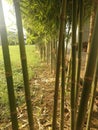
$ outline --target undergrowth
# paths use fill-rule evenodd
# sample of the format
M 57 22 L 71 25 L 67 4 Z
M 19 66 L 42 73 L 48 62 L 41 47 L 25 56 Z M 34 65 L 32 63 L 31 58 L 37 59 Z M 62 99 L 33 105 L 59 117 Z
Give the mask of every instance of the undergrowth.
M 9 46 L 11 62 L 12 68 L 13 78 L 15 94 L 16 98 L 16 102 L 17 106 L 18 106 L 25 102 L 24 90 L 23 79 L 21 64 L 20 57 L 19 46 Z M 4 110 L 2 111 L 0 111 L 0 120 L 4 119 L 9 118 L 9 104 L 7 90 L 6 78 L 5 77 L 4 64 L 2 52 L 2 49 L 0 45 L 0 110 Z M 39 53 L 34 45 L 27 45 L 24 47 L 26 47 L 27 63 L 28 66 L 29 80 L 34 76 L 34 72 L 33 70 L 35 66 L 38 67 L 40 62 Z

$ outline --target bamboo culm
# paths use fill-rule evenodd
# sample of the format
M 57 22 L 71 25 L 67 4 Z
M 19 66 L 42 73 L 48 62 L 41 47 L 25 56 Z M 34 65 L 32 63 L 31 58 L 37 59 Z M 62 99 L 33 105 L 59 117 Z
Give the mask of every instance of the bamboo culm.
M 18 130 L 18 121 L 17 117 L 16 104 L 15 96 L 14 91 L 13 79 L 12 72 L 10 57 L 8 45 L 7 33 L 6 28 L 4 17 L 4 15 L 2 5 L 2 1 L 0 0 L 0 32 L 2 45 L 3 55 L 4 60 L 5 72 L 7 83 L 8 96 L 9 100 L 10 112 L 12 124 L 12 129 L 14 130 Z
M 61 119 L 60 117 L 61 121 L 60 126 L 60 130 L 64 130 L 64 106 L 65 92 L 65 45 L 64 36 L 63 38 L 62 51 L 62 70 L 61 83 Z
M 91 89 L 91 87 L 94 75 L 95 69 L 97 65 L 98 53 L 98 45 L 97 40 L 98 42 L 98 35 L 97 37 L 98 29 L 97 31 L 98 25 L 98 10 L 97 8 L 96 18 L 94 28 L 92 39 L 90 51 L 88 59 L 87 66 L 85 74 L 84 79 L 83 89 L 80 103 L 78 118 L 77 119 L 76 130 L 82 130 L 83 128 L 84 119 L 86 114 L 87 104 L 88 102 Z
M 73 0 L 72 3 L 72 56 L 71 54 L 72 60 L 72 65 L 71 80 L 71 130 L 74 130 L 75 128 L 75 118 L 76 120 L 75 113 L 75 100 L 76 92 L 75 94 L 76 88 L 75 89 L 76 81 L 76 33 L 77 19 L 77 0 Z
M 59 41 L 58 50 L 57 61 L 56 72 L 55 87 L 54 99 L 53 114 L 52 129 L 53 130 L 57 130 L 57 111 L 58 101 L 58 97 L 59 83 L 60 72 L 61 58 L 61 53 L 63 40 L 63 36 L 65 25 L 65 18 L 66 4 L 66 0 L 63 0 L 62 3 L 62 8 L 60 26 Z
M 23 75 L 24 82 L 25 94 L 26 103 L 27 107 L 28 119 L 30 130 L 34 130 L 34 125 L 32 112 L 33 112 L 32 108 L 31 99 L 30 93 L 29 82 L 28 74 L 27 65 L 27 61 L 26 57 L 25 46 L 23 32 L 22 23 L 21 14 L 19 1 L 13 0 L 14 5 L 15 9 L 16 16 L 16 20 L 18 31 L 19 46 L 20 50 L 20 54 L 22 67 Z
M 95 72 L 94 81 L 92 85 L 91 93 L 90 104 L 89 110 L 87 123 L 86 130 L 90 130 L 91 119 L 93 108 L 95 96 L 95 94 L 97 86 L 98 76 L 97 77 L 98 73 L 98 60 L 97 62 L 97 67 Z
M 77 77 L 76 81 L 77 79 L 76 88 L 76 113 L 77 115 L 78 107 L 78 98 L 79 92 L 80 82 L 80 78 L 81 64 L 81 56 L 82 44 L 82 40 L 83 28 L 82 30 L 83 26 L 83 0 L 79 0 L 79 35 L 78 36 L 79 38 L 77 39 L 79 39 L 78 43 L 79 41 L 78 46 L 78 57 L 77 70 Z

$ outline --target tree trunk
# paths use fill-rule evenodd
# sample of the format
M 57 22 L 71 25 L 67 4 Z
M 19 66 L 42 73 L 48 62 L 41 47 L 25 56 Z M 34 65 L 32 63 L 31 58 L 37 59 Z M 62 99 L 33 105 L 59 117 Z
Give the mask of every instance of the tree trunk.
M 51 43 L 47 43 L 47 65 L 49 65 L 50 57 L 50 45 L 49 44 Z
M 51 72 L 54 72 L 54 43 L 53 40 L 51 40 Z M 52 39 L 52 38 L 51 38 Z
M 98 35 L 97 37 L 98 31 L 98 10 L 97 8 L 96 18 L 94 28 L 92 39 L 90 50 L 89 56 L 88 59 L 87 66 L 84 78 L 83 90 L 80 103 L 79 112 L 77 120 L 76 130 L 82 130 L 83 128 L 84 118 L 86 114 L 87 104 L 88 102 L 91 89 L 91 85 L 92 83 L 95 70 L 97 64 L 98 54 Z
M 65 37 L 63 37 L 62 51 L 62 70 L 61 83 L 61 117 L 60 120 L 61 118 L 60 126 L 60 130 L 64 130 L 64 104 L 65 90 Z
M 73 12 L 72 17 L 72 67 L 71 82 L 71 130 L 74 130 L 75 128 L 75 118 L 76 120 L 75 113 L 75 89 L 76 91 L 75 86 L 76 82 L 75 84 L 76 76 L 76 34 L 77 20 L 77 0 L 73 0 L 72 7 L 72 14 Z
M 76 111 L 77 113 L 78 105 L 78 96 L 80 84 L 80 78 L 81 64 L 81 57 L 82 43 L 82 39 L 83 29 L 82 31 L 83 27 L 83 0 L 80 0 L 79 3 L 79 31 L 78 40 L 79 38 L 78 45 L 78 57 L 77 70 L 77 77 L 76 81 L 77 79 L 76 88 Z
M 15 8 L 16 18 L 17 25 L 18 31 L 18 36 L 19 42 L 20 52 L 21 60 L 23 75 L 24 82 L 25 92 L 25 96 L 27 108 L 28 118 L 30 130 L 34 130 L 34 125 L 33 120 L 32 109 L 31 98 L 30 93 L 29 82 L 28 73 L 27 66 L 27 62 L 25 48 L 24 39 L 22 25 L 21 15 L 19 1 L 13 0 Z
M 14 91 L 13 81 L 12 72 L 10 57 L 8 45 L 7 33 L 6 28 L 4 17 L 4 15 L 2 5 L 2 1 L 0 0 L 0 31 L 2 46 L 3 53 L 4 63 L 5 69 L 5 73 L 7 84 L 8 96 L 9 100 L 10 112 L 12 124 L 12 129 L 14 130 L 18 130 L 18 122 L 17 118 L 16 103 Z
M 98 76 L 98 60 L 97 62 L 97 66 L 94 78 L 94 81 L 92 85 L 91 96 L 90 100 L 90 104 L 88 116 L 87 125 L 86 130 L 90 130 L 91 119 L 93 108 L 95 95 L 96 90 L 97 86 Z
M 88 42 L 87 52 L 86 63 L 87 63 L 89 52 L 91 44 L 92 35 L 94 27 L 95 18 L 96 14 L 97 5 L 95 1 L 92 1 L 91 15 L 90 18 L 90 28 Z
M 57 60 L 56 72 L 55 87 L 54 100 L 53 115 L 52 130 L 57 130 L 57 112 L 58 100 L 58 96 L 59 84 L 60 70 L 61 58 L 61 54 L 63 39 L 63 35 L 65 27 L 65 19 L 66 5 L 66 0 L 64 0 L 62 1 L 62 5 L 61 20 L 60 26 L 59 41 L 58 51 Z

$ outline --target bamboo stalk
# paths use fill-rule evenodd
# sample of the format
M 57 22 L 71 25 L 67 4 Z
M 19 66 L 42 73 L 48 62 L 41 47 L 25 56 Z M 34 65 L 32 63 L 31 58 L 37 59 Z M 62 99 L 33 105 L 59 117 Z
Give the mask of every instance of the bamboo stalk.
M 16 19 L 18 31 L 18 37 L 19 41 L 20 53 L 22 68 L 23 74 L 24 83 L 25 91 L 25 95 L 26 103 L 27 107 L 28 119 L 30 130 L 34 130 L 34 125 L 32 111 L 31 97 L 30 95 L 29 80 L 28 76 L 27 63 L 25 48 L 24 38 L 23 33 L 22 22 L 20 8 L 19 1 L 13 0 L 14 6 L 15 7 Z
M 47 58 L 46 56 L 47 60 L 47 65 L 49 65 L 50 52 L 49 43 L 48 41 L 46 48 L 47 52 Z
M 97 77 L 98 73 L 98 64 L 97 62 L 97 66 L 94 78 L 94 81 L 92 85 L 91 95 L 90 104 L 88 118 L 87 123 L 86 130 L 90 130 L 91 119 L 93 108 L 95 95 L 96 90 L 97 86 L 98 76 Z
M 81 64 L 81 55 L 82 45 L 82 41 L 83 27 L 83 0 L 79 0 L 79 32 L 78 39 L 79 39 L 78 43 L 79 41 L 78 46 L 78 57 L 77 70 L 77 77 L 76 90 L 76 113 L 78 109 L 78 97 L 80 82 L 80 78 Z
M 51 66 L 51 74 L 53 71 L 53 41 L 51 36 L 51 44 L 50 42 L 51 46 L 51 64 L 50 62 Z
M 0 1 L 0 31 L 2 46 L 3 54 L 4 62 L 5 72 L 7 84 L 8 96 L 9 100 L 10 112 L 12 124 L 12 129 L 14 130 L 18 130 L 18 122 L 17 118 L 16 103 L 14 91 L 13 79 L 12 72 L 10 57 L 8 45 L 7 33 L 6 28 L 4 17 L 3 8 L 2 9 L 2 4 L 1 0 Z
M 62 1 L 62 5 L 61 20 L 60 26 L 59 41 L 58 51 L 57 60 L 56 72 L 55 87 L 54 100 L 53 113 L 52 128 L 52 130 L 57 130 L 56 126 L 57 128 L 57 126 L 56 122 L 57 124 L 57 111 L 58 101 L 58 97 L 59 83 L 60 71 L 61 57 L 61 53 L 63 40 L 63 36 L 65 25 L 65 16 L 66 4 L 66 0 L 64 0 Z
M 88 59 L 87 66 L 84 78 L 83 90 L 80 103 L 78 118 L 77 119 L 76 130 L 81 130 L 83 129 L 84 117 L 85 119 L 87 104 L 89 99 L 89 95 L 91 90 L 91 86 L 93 79 L 94 74 L 97 63 L 98 55 L 98 45 L 97 40 L 98 42 L 98 35 L 97 37 L 98 29 L 97 31 L 98 25 L 98 10 L 97 8 L 96 18 L 94 28 L 92 39 L 90 51 Z
M 88 60 L 88 57 L 91 44 L 92 34 L 94 27 L 93 28 L 94 25 L 96 13 L 97 7 L 97 5 L 95 1 L 91 1 L 92 3 L 91 13 L 90 20 L 90 27 L 89 34 L 88 43 L 87 52 L 86 61 Z M 86 62 L 86 63 L 87 63 L 88 62 Z M 86 66 L 86 65 L 85 64 L 85 66 Z
M 65 91 L 65 45 L 64 36 L 63 38 L 62 51 L 62 70 L 61 83 L 61 115 L 60 120 L 61 118 L 60 126 L 60 130 L 64 130 L 64 105 Z
M 53 67 L 54 75 L 56 70 L 56 68 L 55 70 L 56 66 L 56 42 L 54 37 L 53 42 Z
M 71 82 L 71 130 L 74 130 L 75 128 L 75 118 L 76 120 L 75 115 L 75 97 L 76 93 L 75 95 L 76 88 L 75 87 L 76 83 L 75 79 L 76 81 L 76 32 L 77 20 L 76 22 L 77 18 L 77 0 L 73 0 L 72 3 L 72 67 Z

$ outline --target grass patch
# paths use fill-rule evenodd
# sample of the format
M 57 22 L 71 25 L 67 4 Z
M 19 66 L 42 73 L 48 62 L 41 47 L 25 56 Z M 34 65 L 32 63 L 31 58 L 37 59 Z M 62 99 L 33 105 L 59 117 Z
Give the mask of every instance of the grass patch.
M 19 46 L 9 46 L 11 62 L 13 75 L 14 87 L 16 96 L 16 100 L 18 105 L 22 104 L 25 100 L 23 99 L 25 99 L 24 95 L 23 78 L 21 65 L 20 56 Z M 1 117 L 0 118 L 4 118 L 4 115 L 6 118 L 8 114 L 9 116 L 9 111 L 8 113 L 9 107 L 8 103 L 7 86 L 5 77 L 4 64 L 2 52 L 2 49 L 0 45 L 0 109 L 1 109 L 5 110 L 1 113 L 0 112 Z M 39 66 L 40 62 L 39 53 L 36 48 L 36 46 L 32 45 L 27 45 L 25 46 L 26 48 L 27 62 L 29 77 L 30 80 L 34 75 L 34 71 L 33 69 L 36 65 L 36 67 Z M 22 99 L 21 97 L 22 95 Z M 3 109 L 4 108 L 6 109 Z

